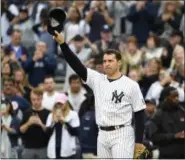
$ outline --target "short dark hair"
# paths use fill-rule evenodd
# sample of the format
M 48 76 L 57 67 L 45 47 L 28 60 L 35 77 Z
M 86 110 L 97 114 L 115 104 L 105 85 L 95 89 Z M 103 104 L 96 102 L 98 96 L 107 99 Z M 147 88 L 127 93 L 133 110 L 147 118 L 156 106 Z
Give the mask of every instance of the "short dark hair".
M 71 84 L 72 80 L 78 80 L 78 78 L 81 82 L 81 78 L 76 74 L 72 74 L 69 78 L 69 84 Z
M 76 42 L 81 42 L 85 39 L 80 35 L 76 35 L 72 40 Z
M 167 98 L 170 94 L 170 92 L 178 90 L 174 87 L 170 86 L 169 86 L 167 87 L 166 87 L 161 91 L 159 100 L 160 102 L 160 103 L 164 101 L 166 97 Z
M 121 53 L 118 51 L 114 49 L 110 49 L 106 50 L 104 53 L 103 51 L 103 55 L 108 54 L 109 55 L 114 54 L 117 60 L 118 61 L 122 59 Z
M 8 98 L 4 98 L 6 99 L 1 99 L 1 104 L 7 104 L 5 105 L 9 104 L 10 106 L 9 110 L 9 114 L 13 116 L 15 114 L 11 100 Z
M 153 33 L 149 35 L 148 38 L 148 39 L 152 38 L 154 41 L 156 47 L 159 47 L 160 43 L 160 39 L 159 38 L 156 34 Z
M 50 78 L 54 80 L 54 77 L 51 75 L 46 75 L 44 78 L 44 82 L 46 79 L 50 79 Z
M 103 62 L 103 55 L 102 54 L 98 54 L 93 56 L 94 60 L 94 64 L 97 65 L 104 63 Z

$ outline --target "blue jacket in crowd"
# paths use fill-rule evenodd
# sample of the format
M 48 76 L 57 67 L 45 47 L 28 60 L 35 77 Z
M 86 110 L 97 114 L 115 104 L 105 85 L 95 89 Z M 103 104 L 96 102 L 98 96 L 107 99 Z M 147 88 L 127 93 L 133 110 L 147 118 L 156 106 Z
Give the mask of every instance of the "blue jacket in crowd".
M 27 60 L 26 62 L 22 63 L 22 66 L 24 69 L 28 74 L 29 75 L 28 79 L 30 84 L 34 87 L 36 87 L 36 86 L 44 81 L 45 76 L 50 75 L 54 75 L 54 72 L 57 66 L 56 59 L 55 57 L 46 55 L 41 59 L 39 60 L 34 62 L 32 57 Z

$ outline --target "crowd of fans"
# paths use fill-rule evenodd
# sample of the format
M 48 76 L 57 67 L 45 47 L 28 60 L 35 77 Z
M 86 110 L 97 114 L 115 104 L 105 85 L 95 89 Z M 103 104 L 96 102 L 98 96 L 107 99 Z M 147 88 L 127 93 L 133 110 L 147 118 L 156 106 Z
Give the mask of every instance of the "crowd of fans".
M 184 127 L 185 117 L 184 80 L 185 76 L 184 65 L 184 46 L 185 42 L 184 37 L 184 1 L 177 0 L 171 1 L 157 1 L 153 0 L 137 1 L 70 1 L 67 0 L 53 1 L 11 0 L 2 0 L 1 7 L 1 104 L 0 112 L 1 118 L 1 142 L 0 144 L 1 158 L 87 158 L 96 156 L 98 128 L 95 121 L 94 100 L 93 92 L 66 63 L 59 47 L 51 35 L 47 32 L 48 14 L 49 9 L 53 7 L 60 7 L 66 12 L 67 18 L 65 22 L 63 31 L 65 38 L 71 49 L 83 63 L 86 66 L 103 73 L 103 69 L 102 65 L 103 61 L 102 52 L 108 49 L 115 49 L 120 51 L 122 55 L 122 62 L 121 71 L 133 80 L 138 82 L 144 97 L 147 107 L 145 111 L 145 130 L 143 138 L 143 142 L 147 144 L 151 150 L 158 150 L 157 158 L 185 158 L 185 147 Z M 58 73 L 64 76 L 64 85 L 62 90 L 56 90 L 56 79 Z

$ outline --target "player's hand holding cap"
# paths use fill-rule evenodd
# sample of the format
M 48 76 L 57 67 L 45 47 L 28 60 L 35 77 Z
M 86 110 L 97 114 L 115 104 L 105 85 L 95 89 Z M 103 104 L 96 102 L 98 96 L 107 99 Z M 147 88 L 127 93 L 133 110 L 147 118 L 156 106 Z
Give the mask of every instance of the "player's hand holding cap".
M 48 16 L 48 20 L 47 29 L 50 34 L 54 36 L 56 36 L 55 30 L 56 31 L 59 33 L 63 30 L 64 24 L 65 19 L 66 21 L 66 13 L 59 7 L 54 7 L 56 8 L 52 8 L 49 12 Z

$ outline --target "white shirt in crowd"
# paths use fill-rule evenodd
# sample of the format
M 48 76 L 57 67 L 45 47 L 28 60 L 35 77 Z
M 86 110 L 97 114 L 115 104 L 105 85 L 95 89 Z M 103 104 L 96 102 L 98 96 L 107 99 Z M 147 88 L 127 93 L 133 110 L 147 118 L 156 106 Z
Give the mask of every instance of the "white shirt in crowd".
M 161 47 L 153 49 L 148 49 L 145 55 L 145 58 L 147 61 L 153 58 L 161 58 L 163 52 L 163 48 Z
M 72 22 L 67 22 L 64 27 L 64 34 L 65 40 L 68 44 L 76 35 L 80 35 L 83 36 L 88 33 L 90 32 L 90 28 L 89 24 L 86 23 L 85 20 L 79 20 L 81 21 L 77 24 L 71 23 Z
M 160 84 L 160 81 L 157 81 L 153 83 L 150 87 L 146 95 L 145 99 L 155 99 L 156 101 L 157 106 L 159 104 L 159 100 L 161 92 L 162 91 L 164 87 Z M 177 89 L 179 96 L 179 101 L 182 102 L 184 101 L 184 92 L 182 88 L 180 88 L 178 83 L 172 83 L 174 84 L 170 84 L 170 86 L 175 87 Z
M 85 94 L 88 92 L 82 87 L 80 91 L 78 92 L 80 93 L 75 94 L 71 93 L 71 92 L 70 88 L 67 93 L 68 93 L 68 99 L 74 110 L 75 111 L 78 113 L 80 109 L 81 105 L 84 101 L 86 99 Z
M 69 46 L 70 48 L 76 55 L 83 64 L 85 64 L 86 61 L 90 59 L 91 54 L 92 50 L 89 48 L 82 48 L 82 49 L 78 54 L 75 47 L 73 44 L 70 44 Z M 64 93 L 65 92 L 67 91 L 69 87 L 69 83 L 68 82 L 69 78 L 72 74 L 76 74 L 74 70 L 67 64 L 66 72 L 65 81 L 63 89 Z
M 63 157 L 68 157 L 74 155 L 76 152 L 76 137 L 71 135 L 70 134 L 67 129 L 65 125 L 63 125 L 62 130 L 61 147 L 60 156 Z M 56 158 L 55 146 L 56 140 L 56 135 L 55 130 L 54 130 L 49 140 L 47 148 L 47 156 L 50 158 Z M 80 123 L 78 115 L 75 111 L 70 111 L 66 118 L 65 117 L 65 121 L 69 123 L 72 127 L 79 127 L 80 125 Z M 51 112 L 47 119 L 46 126 L 47 127 L 51 127 L 53 125 L 52 120 L 52 115 Z
M 47 109 L 51 111 L 53 109 L 56 99 L 57 94 L 59 94 L 59 92 L 55 91 L 53 95 L 48 95 L 47 91 L 46 93 L 45 91 L 43 95 L 42 106 L 46 109 Z

